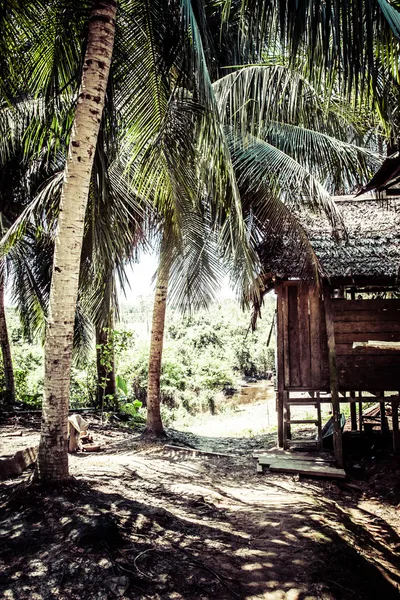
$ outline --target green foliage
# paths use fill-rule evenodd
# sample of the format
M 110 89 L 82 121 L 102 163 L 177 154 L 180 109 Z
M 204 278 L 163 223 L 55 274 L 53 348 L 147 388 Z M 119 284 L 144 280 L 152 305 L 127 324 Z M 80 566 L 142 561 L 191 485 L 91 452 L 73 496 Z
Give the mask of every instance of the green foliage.
M 229 300 L 211 306 L 210 310 L 203 310 L 186 317 L 172 308 L 168 312 L 161 378 L 161 397 L 166 425 L 171 424 L 175 417 L 183 418 L 201 412 L 214 412 L 216 393 L 228 387 L 236 387 L 238 379 L 246 375 L 261 376 L 267 371 L 274 369 L 274 349 L 265 347 L 275 307 L 273 296 L 267 296 L 258 329 L 254 334 L 249 331 L 250 314 L 242 311 L 236 302 Z M 131 417 L 136 423 L 143 420 L 141 408 L 146 404 L 149 351 L 149 328 L 147 324 L 151 317 L 151 302 L 143 300 L 137 305 L 122 309 L 120 328 L 111 330 L 106 344 L 101 345 L 103 365 L 110 369 L 114 352 L 116 367 L 116 382 L 121 412 Z M 43 393 L 43 348 L 39 341 L 29 344 L 24 341 L 18 317 L 14 309 L 9 309 L 7 314 L 15 371 L 17 399 L 32 407 L 40 407 Z M 96 356 L 93 350 L 87 361 L 73 365 L 71 376 L 70 403 L 72 408 L 95 405 L 97 382 Z
M 136 416 L 137 415 L 139 410 L 142 406 L 142 402 L 138 400 L 134 400 L 133 402 L 126 403 L 121 405 L 121 412 L 128 415 L 132 416 Z
M 95 404 L 97 381 L 96 383 L 97 374 L 95 361 L 89 359 L 78 368 L 72 366 L 71 373 L 70 400 L 71 408 L 79 408 L 87 406 L 94 406 Z
M 118 374 L 116 377 L 116 385 L 118 390 L 122 391 L 125 396 L 129 395 L 128 394 L 128 388 L 127 383 L 124 378 L 120 375 Z
M 109 394 L 106 394 L 107 385 L 110 379 L 112 371 L 116 369 L 117 365 L 117 356 L 129 347 L 129 343 L 133 336 L 132 332 L 124 331 L 104 327 L 103 332 L 106 338 L 105 342 L 96 346 L 99 362 L 105 373 L 98 383 L 99 387 L 103 390 L 101 402 L 102 411 L 105 404 L 115 404 L 116 398 Z M 120 392 L 126 397 L 128 396 L 128 386 L 124 377 L 119 374 L 115 374 L 117 393 Z
M 168 312 L 160 383 L 162 404 L 174 411 L 182 409 L 191 414 L 215 410 L 215 393 L 229 387 L 235 387 L 238 378 L 245 376 L 263 376 L 268 371 L 274 370 L 274 349 L 265 347 L 275 308 L 274 297 L 267 296 L 258 329 L 254 334 L 249 329 L 250 317 L 248 313 L 242 311 L 236 302 L 229 300 L 211 306 L 210 310 L 203 310 L 186 317 L 172 308 Z M 119 369 L 125 379 L 132 384 L 132 396 L 146 403 L 149 350 L 147 340 L 147 327 L 136 347 L 134 360 L 129 356 L 122 357 L 119 363 Z M 146 307 L 142 300 L 137 307 L 130 307 L 122 312 L 122 320 L 126 326 L 141 327 L 149 315 L 150 307 Z
M 28 405 L 32 408 L 40 408 L 43 395 L 43 360 L 41 348 L 37 346 L 33 346 L 26 343 L 23 343 L 15 347 L 13 355 L 15 384 L 16 388 L 16 399 Z

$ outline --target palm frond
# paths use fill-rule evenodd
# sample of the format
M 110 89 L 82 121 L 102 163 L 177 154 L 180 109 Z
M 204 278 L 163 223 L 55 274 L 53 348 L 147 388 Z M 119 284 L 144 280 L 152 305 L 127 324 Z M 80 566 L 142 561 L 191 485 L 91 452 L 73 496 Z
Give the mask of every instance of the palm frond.
M 289 208 L 295 210 L 305 206 L 317 211 L 323 210 L 335 228 L 340 228 L 341 222 L 340 216 L 329 193 L 317 179 L 301 164 L 271 144 L 253 136 L 239 137 L 235 134 L 233 129 L 228 129 L 228 133 L 231 150 L 240 188 L 245 189 L 247 194 L 257 192 L 263 186 L 267 187 L 270 195 L 277 197 Z

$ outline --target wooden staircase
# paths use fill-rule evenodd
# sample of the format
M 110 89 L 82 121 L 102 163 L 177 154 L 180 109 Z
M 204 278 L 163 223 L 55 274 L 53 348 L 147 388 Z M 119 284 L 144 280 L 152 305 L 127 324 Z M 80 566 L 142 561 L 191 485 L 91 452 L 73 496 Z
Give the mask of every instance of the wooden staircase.
M 290 398 L 288 393 L 284 395 L 283 404 L 284 419 L 283 422 L 283 446 L 285 450 L 295 446 L 301 448 L 320 450 L 322 446 L 321 404 L 320 393 L 316 392 L 314 398 L 296 397 Z M 317 428 L 314 440 L 309 438 L 299 439 L 292 439 L 291 434 L 291 425 L 296 424 L 305 424 L 313 425 Z M 291 406 L 312 407 L 316 410 L 316 419 L 291 419 Z

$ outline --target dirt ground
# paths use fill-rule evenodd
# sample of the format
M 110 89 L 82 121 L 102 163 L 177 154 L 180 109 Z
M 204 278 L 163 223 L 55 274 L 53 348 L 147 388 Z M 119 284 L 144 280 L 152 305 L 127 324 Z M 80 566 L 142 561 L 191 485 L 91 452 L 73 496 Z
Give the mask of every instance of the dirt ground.
M 218 457 L 168 449 L 162 444 L 144 444 L 136 431 L 98 424 L 92 426 L 95 439 L 104 445 L 103 452 L 96 454 L 81 453 L 70 457 L 72 480 L 61 488 L 39 488 L 29 483 L 30 472 L 3 482 L 0 487 L 0 597 L 11 599 L 99 599 L 127 598 L 192 600 L 219 599 L 317 600 L 348 599 L 373 600 L 398 598 L 400 587 L 399 531 L 400 527 L 400 465 L 398 459 L 386 454 L 353 463 L 349 471 L 360 475 L 342 483 L 268 473 L 256 474 L 252 452 L 255 448 L 272 447 L 275 442 L 275 433 L 237 438 L 209 437 L 169 430 L 169 443 L 229 453 L 231 457 Z M 0 427 L 0 455 L 37 443 L 39 422 L 33 418 L 17 423 L 7 422 Z

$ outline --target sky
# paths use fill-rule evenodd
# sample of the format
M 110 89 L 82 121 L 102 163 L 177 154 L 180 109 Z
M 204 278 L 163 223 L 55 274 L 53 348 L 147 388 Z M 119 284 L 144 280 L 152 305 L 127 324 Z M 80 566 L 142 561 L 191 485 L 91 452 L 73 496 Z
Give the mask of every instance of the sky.
M 155 285 L 152 281 L 157 268 L 157 253 L 149 254 L 141 254 L 140 262 L 131 267 L 127 267 L 126 272 L 129 284 L 126 288 L 126 296 L 119 290 L 120 301 L 125 304 L 135 304 L 140 296 L 148 296 L 154 294 Z M 217 295 L 218 299 L 235 298 L 235 294 L 230 288 L 228 279 L 224 280 L 220 291 Z
M 156 253 L 141 254 L 140 262 L 132 266 L 126 267 L 126 273 L 128 281 L 125 292 L 126 292 L 126 297 L 120 288 L 118 288 L 118 294 L 120 302 L 128 305 L 137 304 L 140 297 L 147 296 L 151 296 L 154 294 L 155 286 L 154 282 L 152 281 L 157 268 L 157 257 Z M 217 295 L 217 299 L 235 299 L 235 294 L 230 287 L 227 277 L 222 284 L 221 289 Z M 11 297 L 10 285 L 8 285 L 5 296 L 5 306 L 10 307 L 16 306 Z

